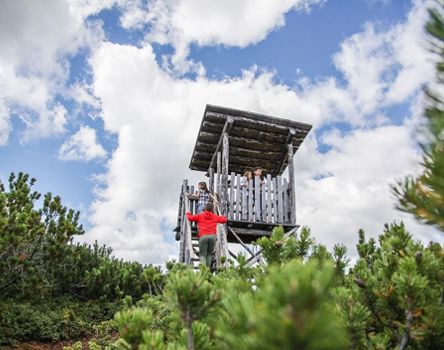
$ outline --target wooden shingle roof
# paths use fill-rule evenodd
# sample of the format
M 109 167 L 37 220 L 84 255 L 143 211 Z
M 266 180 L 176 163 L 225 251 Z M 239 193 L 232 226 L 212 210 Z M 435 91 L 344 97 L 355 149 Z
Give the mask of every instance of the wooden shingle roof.
M 263 168 L 265 172 L 273 176 L 281 175 L 287 166 L 288 144 L 292 143 L 294 152 L 296 152 L 311 128 L 310 124 L 235 109 L 211 105 L 207 105 L 203 117 L 190 163 L 190 170 L 207 171 L 212 161 L 214 153 L 220 144 L 221 134 L 228 119 L 229 123 L 229 172 L 234 172 L 242 174 L 245 170 L 258 166 Z

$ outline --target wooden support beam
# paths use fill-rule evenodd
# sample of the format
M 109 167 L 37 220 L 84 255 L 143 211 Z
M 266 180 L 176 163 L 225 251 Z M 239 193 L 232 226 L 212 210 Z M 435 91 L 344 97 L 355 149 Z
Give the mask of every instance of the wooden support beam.
M 210 193 L 214 193 L 214 168 L 210 168 L 209 171 L 208 175 L 209 177 L 209 189 Z
M 209 167 L 209 169 L 213 167 L 216 160 L 216 156 L 217 152 L 219 152 L 222 146 L 223 140 L 223 135 L 226 134 L 228 135 L 233 124 L 233 119 L 232 117 L 228 117 L 226 121 L 221 135 L 217 144 L 216 149 L 211 160 Z
M 288 164 L 288 144 L 289 145 L 293 146 L 293 141 L 292 141 L 296 134 L 296 130 L 294 129 L 290 129 L 288 133 L 286 142 L 287 148 L 284 152 L 287 153 L 287 154 L 282 156 L 282 161 L 278 169 L 279 169 L 278 172 L 281 173 L 283 172 L 286 164 L 286 160 Z
M 292 144 L 288 144 L 288 167 L 289 171 L 288 175 L 289 179 L 289 201 L 290 219 L 291 223 L 295 224 L 296 222 L 296 206 L 295 191 L 294 180 L 295 182 L 294 173 L 294 161 L 293 146 Z
M 218 195 L 220 196 L 221 186 L 221 152 L 217 152 L 217 166 L 216 183 L 216 190 Z
M 251 255 L 255 255 L 254 254 L 252 251 L 241 239 L 232 228 L 228 226 L 228 229 L 231 233 L 242 246 L 245 250 L 247 250 Z
M 221 201 L 221 209 L 222 215 L 227 215 L 228 193 L 228 182 L 229 160 L 229 148 L 228 133 L 224 132 L 222 135 L 222 166 L 221 191 L 220 195 Z

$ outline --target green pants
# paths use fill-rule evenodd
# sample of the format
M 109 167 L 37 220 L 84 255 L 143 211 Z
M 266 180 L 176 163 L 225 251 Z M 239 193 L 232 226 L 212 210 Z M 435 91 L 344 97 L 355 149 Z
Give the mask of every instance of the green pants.
M 212 262 L 212 256 L 216 240 L 216 235 L 203 235 L 199 240 L 199 255 L 200 261 L 202 264 L 206 264 L 206 266 L 210 267 Z

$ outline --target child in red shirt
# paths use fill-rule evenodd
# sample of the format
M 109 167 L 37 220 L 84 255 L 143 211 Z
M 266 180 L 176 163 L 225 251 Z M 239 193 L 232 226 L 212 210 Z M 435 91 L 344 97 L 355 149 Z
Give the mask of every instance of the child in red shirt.
M 212 202 L 208 202 L 205 206 L 205 210 L 201 213 L 197 215 L 193 215 L 190 213 L 186 213 L 186 216 L 189 221 L 197 222 L 198 226 L 199 248 L 199 252 L 200 262 L 207 265 L 210 268 L 212 260 L 212 255 L 214 248 L 216 240 L 216 232 L 218 223 L 226 223 L 228 219 L 224 216 L 219 216 L 213 213 L 214 206 Z

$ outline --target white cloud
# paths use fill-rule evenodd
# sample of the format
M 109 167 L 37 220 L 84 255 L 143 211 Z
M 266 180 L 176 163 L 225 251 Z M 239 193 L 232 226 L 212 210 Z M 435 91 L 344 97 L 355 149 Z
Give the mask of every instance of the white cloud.
M 326 0 L 247 0 L 243 1 L 229 0 L 224 1 L 210 0 L 155 0 L 147 2 L 139 0 L 117 0 L 113 1 L 103 0 L 96 3 L 86 0 L 72 1 L 72 8 L 81 18 L 98 12 L 103 8 L 109 8 L 116 4 L 122 12 L 120 19 L 122 27 L 131 30 L 143 30 L 148 31 L 146 38 L 148 43 L 170 44 L 175 48 L 175 54 L 171 57 L 164 56 L 165 62 L 171 62 L 173 70 L 182 73 L 191 70 L 203 73 L 203 67 L 198 63 L 187 60 L 191 43 L 201 46 L 213 46 L 218 45 L 244 47 L 254 44 L 264 39 L 271 32 L 285 25 L 285 14 L 292 10 L 309 12 L 313 6 L 323 4 Z
M 69 76 L 69 67 L 68 58 L 82 48 L 88 47 L 102 38 L 100 28 L 93 23 L 86 24 L 76 19 L 70 14 L 67 3 L 63 1 L 32 1 L 19 0 L 15 1 L 3 1 L 0 6 L 0 102 L 8 112 L 7 116 L 3 116 L 4 124 L 10 125 L 11 116 L 17 116 L 23 121 L 26 128 L 22 135 L 22 141 L 26 142 L 34 138 L 45 137 L 63 133 L 67 117 L 65 108 L 56 101 L 56 96 L 65 94 L 65 85 Z M 11 128 L 1 128 L 1 139 L 6 141 Z
M 401 102 L 410 97 L 420 89 L 422 85 L 432 80 L 434 75 L 433 64 L 433 57 L 426 48 L 424 36 L 424 26 L 428 17 L 427 9 L 434 2 L 426 0 L 415 0 L 406 20 L 386 29 L 378 28 L 374 23 L 367 23 L 362 32 L 354 34 L 342 42 L 341 49 L 334 57 L 334 63 L 338 70 L 342 72 L 347 80 L 347 90 L 349 97 L 355 104 L 357 110 L 351 112 L 361 115 L 361 120 L 354 118 L 357 123 L 365 123 L 365 116 L 371 116 L 377 109 Z
M 59 151 L 59 158 L 62 160 L 73 160 L 90 161 L 94 159 L 99 159 L 105 157 L 107 153 L 101 145 L 97 143 L 97 138 L 95 130 L 87 126 L 82 126 L 79 131 L 70 137 L 61 147 Z
M 404 174 L 418 171 L 418 155 L 412 130 L 416 124 L 417 112 L 401 126 L 389 126 L 390 116 L 379 110 L 397 101 L 412 98 L 433 70 L 431 63 L 423 60 L 422 49 L 405 40 L 393 45 L 389 39 L 405 31 L 417 36 L 421 33 L 410 28 L 418 26 L 414 14 L 424 10 L 418 5 L 413 8 L 408 20 L 384 31 L 369 24 L 361 32 L 344 41 L 334 61 L 347 80 L 344 86 L 331 76 L 311 81 L 306 78 L 301 79 L 299 92 L 275 81 L 272 73 L 254 67 L 243 72 L 242 76 L 218 81 L 209 79 L 203 75 L 193 80 L 175 77 L 159 67 L 149 44 L 140 49 L 129 45 L 105 43 L 96 51 L 90 62 L 94 75 L 93 90 L 102 103 L 102 116 L 106 130 L 118 134 L 118 145 L 108 163 L 107 172 L 100 176 L 102 183 L 92 207 L 91 221 L 93 228 L 85 237 L 91 241 L 95 239 L 111 245 L 118 256 L 148 262 L 162 263 L 166 258 L 177 253 L 178 245 L 173 241 L 173 233 L 165 229 L 174 227 L 177 210 L 177 200 L 182 178 L 189 178 L 191 183 L 197 182 L 204 175 L 186 171 L 204 106 L 208 103 L 255 111 L 314 123 L 317 130 L 336 121 L 344 122 L 355 128 L 349 135 L 331 131 L 321 136 L 321 140 L 333 148 L 325 154 L 319 153 L 314 132 L 297 154 L 298 209 L 300 224 L 310 224 L 319 241 L 330 245 L 339 241 L 353 247 L 356 242 L 356 231 L 361 226 L 373 235 L 381 232 L 383 223 L 403 216 L 393 209 L 394 203 L 389 191 L 389 184 Z M 418 71 L 418 64 L 423 75 L 411 82 L 405 92 L 388 95 L 388 91 L 395 91 L 398 78 L 410 70 Z M 202 45 L 215 41 L 202 36 Z M 419 233 L 424 230 L 407 219 Z M 415 112 L 423 106 L 415 103 Z M 410 53 L 416 57 L 405 58 Z M 167 21 L 164 28 L 171 28 Z
M 333 77 L 301 78 L 298 91 L 275 81 L 273 73 L 253 66 L 238 77 L 212 80 L 205 76 L 205 69 L 200 62 L 187 61 L 189 45 L 193 43 L 202 46 L 220 45 L 245 47 L 263 40 L 269 33 L 285 24 L 285 14 L 291 11 L 309 10 L 319 0 L 252 1 L 150 1 L 147 8 L 140 0 L 73 0 L 46 2 L 41 16 L 34 16 L 42 3 L 21 1 L 1 3 L 0 20 L 0 144 L 5 144 L 11 129 L 11 115 L 17 115 L 26 126 L 22 141 L 63 133 L 70 121 L 66 108 L 54 100 L 58 93 L 76 101 L 78 105 L 99 110 L 106 130 L 118 136 L 118 145 L 108 160 L 106 172 L 95 177 L 99 183 L 91 209 L 90 221 L 93 226 L 84 239 L 109 244 L 119 257 L 147 262 L 162 263 L 166 258 L 177 254 L 178 246 L 173 240 L 173 233 L 166 229 L 175 225 L 178 194 L 182 179 L 188 177 L 193 184 L 203 175 L 186 171 L 204 107 L 208 103 L 255 111 L 315 124 L 315 130 L 297 154 L 298 208 L 300 224 L 310 224 L 319 241 L 331 244 L 341 241 L 351 247 L 355 244 L 356 230 L 361 226 L 373 234 L 380 232 L 383 223 L 400 216 L 394 209 L 387 184 L 403 174 L 417 171 L 417 156 L 412 129 L 418 122 L 418 111 L 423 108 L 416 98 L 412 117 L 400 126 L 390 126 L 390 117 L 383 108 L 415 97 L 421 85 L 433 76 L 433 67 L 421 43 L 422 27 L 426 17 L 425 8 L 429 2 L 416 0 L 406 21 L 387 28 L 368 23 L 362 30 L 344 41 L 332 61 L 344 76 L 346 84 Z M 117 5 L 122 12 L 121 23 L 126 29 L 148 31 L 145 44 L 138 47 L 105 42 L 99 25 L 88 22 L 87 17 Z M 94 129 L 84 126 L 62 145 L 59 156 L 66 160 L 90 160 L 106 157 L 106 152 L 98 142 Z M 93 77 L 92 85 L 79 83 L 66 88 L 69 66 L 67 58 L 86 46 L 94 50 L 90 61 Z M 151 47 L 152 42 L 172 45 L 176 51 L 169 70 L 159 66 Z M 322 127 L 335 122 L 343 122 L 354 128 L 348 135 L 334 130 L 319 136 Z M 199 71 L 196 80 L 179 78 L 170 72 Z M 325 154 L 318 153 L 316 136 L 332 149 Z

